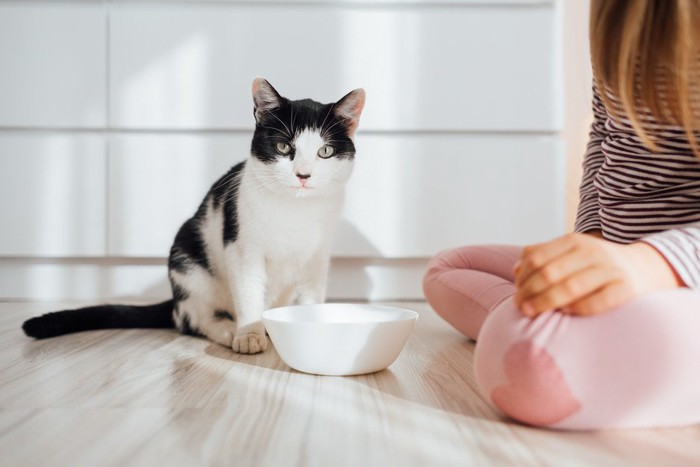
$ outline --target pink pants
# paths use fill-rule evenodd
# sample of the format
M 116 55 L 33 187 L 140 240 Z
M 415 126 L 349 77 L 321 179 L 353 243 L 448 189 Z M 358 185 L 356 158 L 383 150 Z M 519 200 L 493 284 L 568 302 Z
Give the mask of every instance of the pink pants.
M 596 429 L 616 427 L 656 427 L 700 423 L 700 293 L 685 288 L 646 295 L 608 312 L 590 317 L 571 316 L 549 311 L 532 320 L 521 315 L 511 300 L 515 290 L 512 269 L 522 248 L 510 246 L 471 246 L 441 253 L 431 261 L 424 279 L 425 296 L 433 308 L 456 329 L 477 342 L 475 350 L 475 377 L 484 396 L 508 416 L 531 425 L 565 429 Z

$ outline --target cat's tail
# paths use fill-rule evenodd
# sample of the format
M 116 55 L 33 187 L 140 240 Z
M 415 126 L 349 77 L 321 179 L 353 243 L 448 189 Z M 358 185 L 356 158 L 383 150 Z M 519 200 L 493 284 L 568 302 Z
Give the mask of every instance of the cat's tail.
M 100 305 L 48 313 L 25 321 L 22 327 L 27 336 L 40 339 L 89 330 L 113 328 L 171 328 L 175 327 L 173 316 L 174 301 L 172 299 L 158 304 L 138 306 L 122 305 Z

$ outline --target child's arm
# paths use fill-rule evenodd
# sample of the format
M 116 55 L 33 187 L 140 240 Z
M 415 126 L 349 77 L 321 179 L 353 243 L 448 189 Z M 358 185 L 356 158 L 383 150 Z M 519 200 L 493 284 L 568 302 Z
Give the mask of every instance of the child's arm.
M 690 288 L 696 289 L 700 289 L 700 223 L 695 223 L 690 225 L 665 231 L 642 238 L 640 241 L 652 246 L 659 254 L 663 256 L 673 269 L 684 285 Z

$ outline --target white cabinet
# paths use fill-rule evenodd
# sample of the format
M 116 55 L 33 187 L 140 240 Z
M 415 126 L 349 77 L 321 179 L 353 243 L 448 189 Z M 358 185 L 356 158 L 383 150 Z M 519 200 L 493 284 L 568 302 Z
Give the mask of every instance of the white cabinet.
M 106 254 L 106 200 L 107 196 L 105 144 L 102 137 L 89 135 L 41 134 L 0 134 L 0 211 L 2 215 L 2 227 L 0 231 L 0 255 L 10 256 L 49 257 L 101 256 Z
M 101 128 L 106 124 L 107 40 L 107 27 L 106 12 L 103 5 L 82 3 L 52 4 L 25 2 L 21 4 L 14 2 L 9 4 L 0 3 L 0 126 L 11 127 L 53 127 L 57 128 L 84 127 Z
M 428 257 L 443 249 L 471 243 L 526 243 L 544 240 L 564 232 L 564 158 L 562 137 L 561 4 L 558 0 L 385 0 L 274 0 L 16 1 L 0 3 L 0 298 L 64 298 L 119 295 L 131 290 L 140 294 L 166 294 L 165 259 L 178 228 L 194 212 L 209 188 L 229 167 L 247 157 L 253 128 L 251 84 L 254 77 L 266 77 L 284 97 L 332 102 L 359 86 L 368 92 L 358 134 L 356 168 L 349 185 L 345 211 L 333 245 L 334 269 L 329 286 L 330 298 L 421 298 L 420 277 Z
M 476 7 L 440 5 L 409 6 L 373 5 L 349 6 L 340 1 L 317 6 L 301 3 L 229 3 L 205 8 L 190 4 L 142 6 L 129 3 L 115 5 L 111 15 L 111 123 L 122 128 L 252 128 L 250 87 L 255 76 L 266 77 L 284 96 L 294 99 L 310 97 L 321 102 L 335 101 L 354 88 L 365 87 L 368 97 L 362 121 L 363 130 L 387 130 L 554 131 L 560 129 L 559 103 L 554 93 L 558 88 L 555 9 L 551 5 L 526 7 L 482 4 Z

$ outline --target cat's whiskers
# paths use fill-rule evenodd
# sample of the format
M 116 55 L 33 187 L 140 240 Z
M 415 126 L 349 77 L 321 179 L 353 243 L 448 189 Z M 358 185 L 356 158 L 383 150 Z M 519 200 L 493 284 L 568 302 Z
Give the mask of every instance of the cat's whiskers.
M 256 173 L 253 179 L 257 184 L 250 185 L 258 190 L 262 187 L 269 191 L 275 192 L 279 192 L 284 185 L 281 181 L 280 177 L 273 169 L 263 168 L 256 168 Z
M 332 104 L 329 109 L 324 118 L 319 129 L 319 132 L 322 133 L 323 131 L 324 126 L 327 119 L 330 114 L 335 106 L 335 104 Z
M 333 145 L 341 142 L 338 140 L 330 139 L 326 139 L 324 138 L 325 143 L 331 145 Z
M 278 128 L 260 125 L 261 128 L 267 129 L 279 132 L 281 134 L 286 138 L 291 139 L 291 135 L 289 133 L 285 133 L 285 132 Z
M 293 134 L 290 129 L 282 120 L 273 113 L 270 113 L 270 116 L 271 115 L 283 125 L 287 131 L 287 136 L 291 139 L 289 140 L 293 139 Z
M 322 128 L 321 130 L 321 134 L 323 138 L 327 137 L 327 135 L 330 135 L 330 131 L 334 128 L 342 123 L 340 120 L 338 120 L 332 124 L 327 128 Z
M 241 183 L 240 177 L 233 179 L 233 182 L 228 184 L 223 194 L 218 197 L 214 197 L 214 201 L 222 206 L 226 204 L 237 196 L 238 189 Z M 231 178 L 237 176 L 235 173 L 228 177 L 227 177 L 230 183 Z M 219 183 L 216 187 L 223 185 L 223 183 Z M 212 192 L 214 191 L 212 188 Z
M 225 204 L 230 198 L 235 196 L 239 186 L 241 185 L 241 177 L 235 177 L 239 174 L 236 172 L 232 173 L 227 175 L 220 180 L 212 189 L 212 191 L 216 190 L 216 189 L 225 185 L 228 185 L 227 189 L 220 195 L 214 198 L 215 202 Z
M 273 169 L 262 168 L 258 168 L 255 179 L 258 184 L 255 188 L 259 190 L 264 189 L 277 193 L 285 194 L 290 189 L 294 190 L 295 197 L 299 198 L 307 196 L 311 188 L 309 187 L 291 185 L 280 176 L 280 174 Z
M 238 195 L 237 190 L 231 190 L 226 196 L 222 202 L 222 204 L 226 204 L 231 201 L 235 202 L 238 197 Z M 253 184 L 248 184 L 248 185 L 251 189 L 259 191 L 260 190 L 259 183 L 261 182 L 257 182 Z M 239 184 L 240 186 L 240 181 Z
M 238 173 L 234 172 L 229 174 L 228 174 L 222 178 L 216 183 L 212 189 L 213 191 L 228 184 Z M 233 188 L 234 184 L 232 186 L 228 188 Z
M 273 136 L 264 135 L 260 138 L 274 140 L 280 141 L 280 137 L 278 136 L 273 135 Z M 286 139 L 286 134 L 285 136 L 285 141 Z
M 294 116 L 295 108 L 293 107 L 291 107 L 290 116 L 290 128 L 292 129 L 296 128 L 294 126 Z
M 329 126 L 327 128 L 328 132 L 329 131 L 333 129 L 337 126 L 341 125 L 342 126 L 345 122 L 342 120 L 338 119 Z

